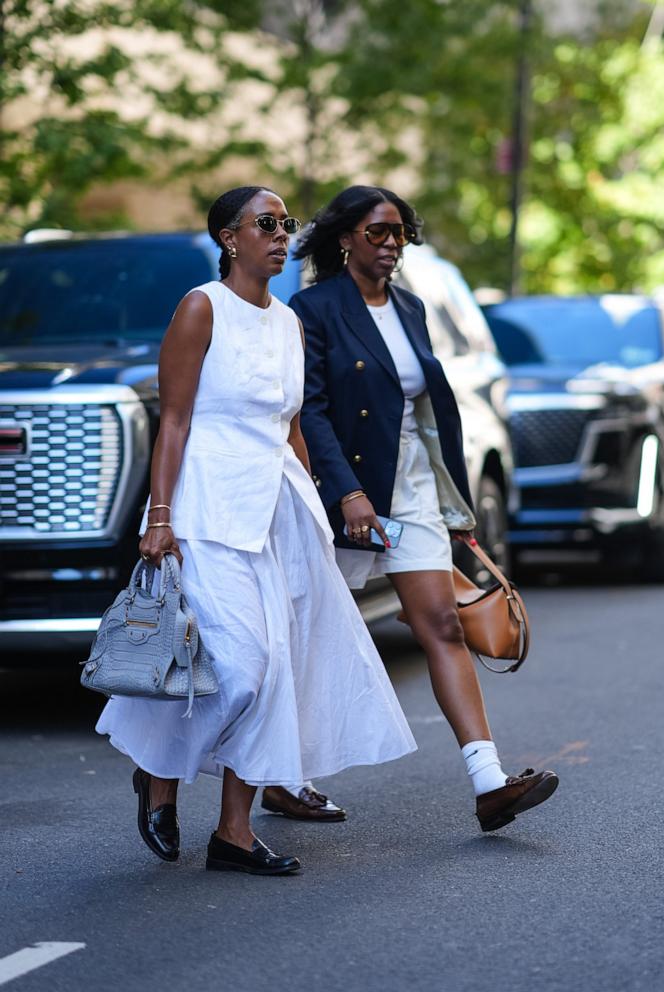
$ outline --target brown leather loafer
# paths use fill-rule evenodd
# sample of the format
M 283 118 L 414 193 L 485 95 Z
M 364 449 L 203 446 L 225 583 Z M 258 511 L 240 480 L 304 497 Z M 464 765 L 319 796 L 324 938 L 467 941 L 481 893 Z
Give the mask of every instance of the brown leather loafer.
M 476 797 L 476 812 L 482 831 L 488 832 L 499 829 L 514 820 L 517 815 L 542 803 L 554 793 L 559 783 L 558 776 L 552 771 L 547 770 L 535 774 L 533 769 L 529 768 L 518 776 L 509 776 L 505 786 Z
M 264 788 L 261 804 L 262 808 L 270 812 L 281 814 L 289 819 L 324 822 L 337 822 L 345 820 L 347 816 L 346 811 L 332 803 L 326 796 L 309 787 L 304 787 L 297 798 L 284 788 L 279 786 Z

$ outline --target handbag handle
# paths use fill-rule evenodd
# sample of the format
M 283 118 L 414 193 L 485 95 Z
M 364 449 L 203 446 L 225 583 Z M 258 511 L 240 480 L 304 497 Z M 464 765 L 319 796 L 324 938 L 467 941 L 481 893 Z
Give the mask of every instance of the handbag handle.
M 163 600 L 167 590 L 169 583 L 175 591 L 180 592 L 181 585 L 180 576 L 180 567 L 177 559 L 172 552 L 166 552 L 162 558 L 160 568 L 160 584 L 159 599 Z
M 503 588 L 511 612 L 519 625 L 521 637 L 521 643 L 518 659 L 504 672 L 516 672 L 521 665 L 526 659 L 530 646 L 530 632 L 528 618 L 525 606 L 518 591 L 481 547 L 477 541 L 468 534 L 462 532 L 457 536 L 471 551 Z M 485 664 L 479 655 L 481 663 L 492 671 L 496 671 Z
M 177 559 L 172 552 L 168 552 L 163 555 L 159 570 L 160 574 L 159 593 L 158 597 L 161 602 L 164 598 L 169 581 L 175 591 L 180 591 L 181 583 L 180 567 Z M 146 581 L 145 589 L 150 590 L 153 584 L 156 566 L 140 557 L 130 577 L 129 587 L 132 591 L 132 600 L 144 576 Z

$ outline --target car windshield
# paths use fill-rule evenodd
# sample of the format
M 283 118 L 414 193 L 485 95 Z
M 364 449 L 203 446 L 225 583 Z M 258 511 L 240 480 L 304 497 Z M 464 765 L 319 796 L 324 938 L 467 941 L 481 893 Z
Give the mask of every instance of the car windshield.
M 0 250 L 0 346 L 28 347 L 41 343 L 119 341 L 160 341 L 181 297 L 192 287 L 214 278 L 211 261 L 203 249 L 183 239 L 158 243 L 146 241 L 91 241 Z
M 486 315 L 502 358 L 507 365 L 530 364 L 551 364 L 584 367 L 604 363 L 633 368 L 654 362 L 662 358 L 662 331 L 659 311 L 648 301 L 640 297 L 618 296 L 606 296 L 589 300 L 521 299 L 486 307 Z

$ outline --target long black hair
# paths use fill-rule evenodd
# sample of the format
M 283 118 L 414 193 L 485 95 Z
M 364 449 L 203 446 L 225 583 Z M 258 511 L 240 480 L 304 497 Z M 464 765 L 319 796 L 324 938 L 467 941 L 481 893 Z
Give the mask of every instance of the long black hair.
M 241 221 L 246 204 L 260 192 L 266 192 L 273 193 L 273 190 L 263 186 L 245 186 L 232 189 L 222 194 L 211 206 L 208 215 L 208 230 L 211 237 L 220 248 L 221 252 L 219 263 L 220 278 L 225 279 L 230 272 L 231 262 L 230 257 L 219 237 L 219 232 L 224 228 L 231 229 L 237 226 Z
M 311 264 L 316 283 L 322 281 L 340 272 L 343 267 L 343 257 L 339 242 L 339 236 L 354 229 L 359 221 L 381 202 L 390 202 L 396 206 L 404 224 L 410 224 L 418 233 L 414 243 L 421 243 L 420 231 L 423 223 L 416 212 L 408 203 L 386 188 L 371 186 L 354 185 L 346 189 L 332 199 L 330 203 L 317 212 L 311 224 L 305 231 L 294 254 L 295 259 L 305 259 Z

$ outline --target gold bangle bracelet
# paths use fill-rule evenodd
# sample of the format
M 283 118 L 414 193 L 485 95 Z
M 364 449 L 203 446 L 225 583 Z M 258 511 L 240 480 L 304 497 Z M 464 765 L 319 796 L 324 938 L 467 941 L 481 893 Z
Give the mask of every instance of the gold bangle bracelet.
M 365 491 L 356 491 L 356 492 L 349 494 L 342 498 L 340 502 L 341 507 L 348 502 L 358 498 L 366 496 Z
M 164 504 L 154 504 L 156 505 L 151 505 L 149 509 L 148 508 L 148 513 L 152 512 L 153 510 L 162 509 L 171 510 L 171 506 Z
M 158 522 L 156 523 L 147 524 L 146 529 L 161 528 L 166 527 L 171 528 L 171 522 Z

